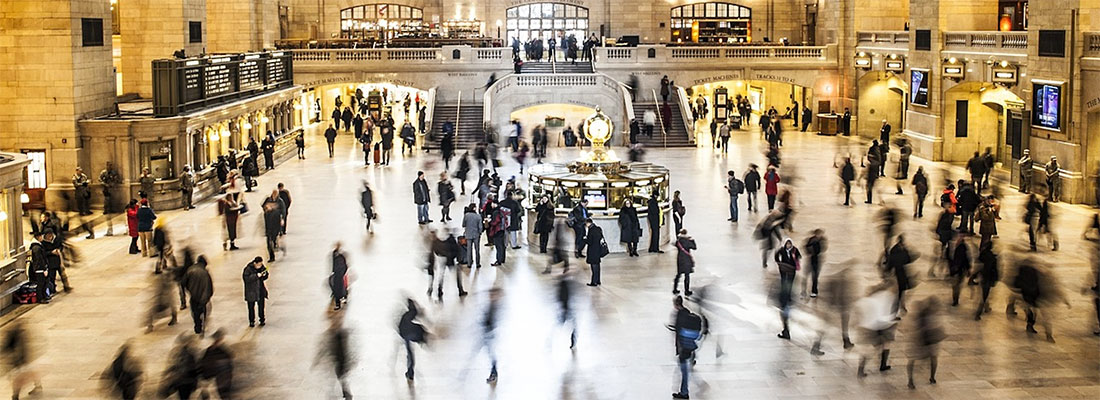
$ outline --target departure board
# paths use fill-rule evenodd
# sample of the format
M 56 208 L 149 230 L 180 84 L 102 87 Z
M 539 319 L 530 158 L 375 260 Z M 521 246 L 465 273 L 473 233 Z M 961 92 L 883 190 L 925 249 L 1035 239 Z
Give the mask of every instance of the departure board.
M 153 61 L 154 113 L 158 116 L 172 116 L 254 96 L 262 93 L 286 88 L 293 85 L 293 71 L 290 53 L 282 52 L 241 54 L 223 54 L 201 57 Z

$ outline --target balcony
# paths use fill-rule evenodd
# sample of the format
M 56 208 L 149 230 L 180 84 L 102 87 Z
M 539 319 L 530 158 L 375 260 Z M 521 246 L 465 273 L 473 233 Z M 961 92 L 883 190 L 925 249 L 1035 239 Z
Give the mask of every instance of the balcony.
M 908 51 L 909 47 L 910 36 L 908 31 L 866 31 L 864 32 L 857 32 L 857 48 L 861 50 L 872 51 L 892 51 L 903 52 Z
M 392 48 L 360 49 L 307 49 L 289 50 L 292 55 L 295 67 L 304 72 L 372 72 L 424 71 L 433 72 L 449 70 L 487 70 L 511 68 L 511 48 L 475 48 L 467 46 L 446 46 L 441 48 L 410 48 L 406 49 Z
M 948 53 L 975 54 L 983 54 L 1027 57 L 1028 37 L 1027 32 L 975 31 L 977 32 L 944 32 L 944 43 L 943 52 Z
M 608 47 L 596 48 L 597 69 L 615 69 L 641 67 L 711 68 L 736 66 L 740 64 L 757 66 L 771 64 L 788 67 L 827 67 L 836 65 L 836 46 L 706 46 L 672 47 L 660 45 L 641 45 L 637 47 Z

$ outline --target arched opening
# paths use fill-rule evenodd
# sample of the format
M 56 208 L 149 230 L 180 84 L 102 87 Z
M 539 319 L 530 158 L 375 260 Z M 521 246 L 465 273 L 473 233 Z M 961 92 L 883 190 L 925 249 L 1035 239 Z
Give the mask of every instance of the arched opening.
M 789 83 L 765 80 L 733 80 L 700 84 L 687 89 L 690 105 L 694 108 L 691 112 L 697 127 L 707 127 L 716 116 L 720 121 L 726 115 L 738 117 L 738 101 L 745 98 L 751 110 L 748 119 L 740 122 L 741 129 L 750 129 L 759 122 L 759 116 L 773 109 L 779 114 L 782 122 L 788 127 L 801 126 L 800 111 L 805 105 L 814 110 L 815 105 L 811 104 L 813 97 L 813 89 Z M 704 113 L 699 113 L 700 98 L 707 108 Z M 725 98 L 726 104 L 718 104 Z
M 723 2 L 706 2 L 679 6 L 671 8 L 671 41 L 678 43 L 720 43 L 751 42 L 751 8 L 735 4 Z
M 359 5 L 342 9 L 340 13 L 341 25 L 341 38 L 348 39 L 384 41 L 403 36 L 421 36 L 426 33 L 428 27 L 423 22 L 423 9 L 404 5 L 384 3 Z
M 988 147 L 1000 163 L 1007 163 L 1011 160 L 1012 148 L 1006 139 L 1011 137 L 1007 129 L 1012 126 L 1013 110 L 1024 110 L 1024 101 L 1015 94 L 1003 87 L 986 82 L 964 82 L 945 91 L 942 118 L 944 123 L 943 132 L 944 139 L 943 154 L 943 161 L 963 162 L 973 157 L 973 152 L 982 152 Z
M 563 133 L 567 128 L 571 129 L 576 135 L 580 135 L 581 130 L 577 127 L 587 118 L 595 113 L 595 109 L 591 107 L 573 104 L 539 104 L 541 105 L 530 106 L 514 110 L 510 113 L 510 120 L 518 121 L 524 131 L 520 135 L 530 142 L 531 132 L 537 127 L 547 128 L 547 147 L 566 147 L 566 142 Z M 614 130 L 622 130 L 617 126 Z M 584 141 L 578 138 L 578 142 Z
M 507 23 L 507 31 L 509 36 L 523 42 L 533 39 L 545 40 L 551 37 L 557 37 L 559 33 L 566 37 L 572 35 L 581 40 L 587 36 L 586 32 L 589 28 L 589 8 L 571 4 L 547 2 L 528 4 L 511 7 L 506 10 Z
M 854 115 L 852 131 L 863 137 L 878 139 L 883 119 L 891 125 L 893 132 L 900 133 L 904 126 L 904 117 L 907 107 L 905 82 L 894 73 L 881 71 L 873 71 L 865 74 L 859 79 L 857 109 Z M 844 110 L 836 110 L 841 115 Z

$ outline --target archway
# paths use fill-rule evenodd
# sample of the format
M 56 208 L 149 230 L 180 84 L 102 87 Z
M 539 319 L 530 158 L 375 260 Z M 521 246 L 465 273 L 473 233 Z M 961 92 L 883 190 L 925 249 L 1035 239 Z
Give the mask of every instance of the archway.
M 1010 125 L 1011 111 L 1024 109 L 1024 101 L 1014 93 L 1003 87 L 986 82 L 964 82 L 945 91 L 942 116 L 944 141 L 943 150 L 943 161 L 963 162 L 973 157 L 973 152 L 981 152 L 990 147 L 999 163 L 1008 163 L 1011 159 L 1011 148 L 1006 142 L 1007 129 Z
M 588 106 L 573 104 L 541 104 L 513 110 L 510 115 L 510 120 L 519 121 L 524 131 L 523 135 L 528 137 L 533 128 L 541 125 L 546 128 L 548 136 L 547 141 L 548 147 L 561 147 L 565 146 L 562 133 L 568 126 L 579 135 L 578 125 L 595 112 L 594 108 Z
M 704 97 L 707 110 L 704 114 L 692 113 L 696 126 L 707 126 L 715 115 L 717 107 L 715 95 L 724 89 L 730 106 L 730 114 L 736 114 L 736 105 L 739 97 L 747 99 L 752 110 L 750 120 L 742 122 L 742 129 L 746 129 L 756 124 L 760 115 L 774 108 L 786 126 L 791 127 L 795 125 L 801 126 L 800 111 L 804 105 L 813 109 L 813 89 L 790 83 L 767 80 L 727 80 L 696 85 L 686 89 L 691 106 L 696 108 L 700 97 Z
M 882 120 L 886 120 L 892 127 L 894 132 L 901 132 L 904 126 L 904 117 L 907 105 L 905 82 L 894 73 L 881 71 L 875 71 L 867 73 L 860 78 L 858 84 L 857 111 L 856 109 L 853 131 L 860 136 L 874 139 L 878 139 Z M 837 110 L 840 114 L 844 110 Z

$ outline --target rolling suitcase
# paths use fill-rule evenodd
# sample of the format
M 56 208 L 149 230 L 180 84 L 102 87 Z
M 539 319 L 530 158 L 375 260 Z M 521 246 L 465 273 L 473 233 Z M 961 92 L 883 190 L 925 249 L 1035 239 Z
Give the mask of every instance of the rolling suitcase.
M 376 165 L 377 164 L 381 163 L 381 151 L 380 144 L 382 143 L 377 143 L 374 145 L 373 154 L 373 161 Z

